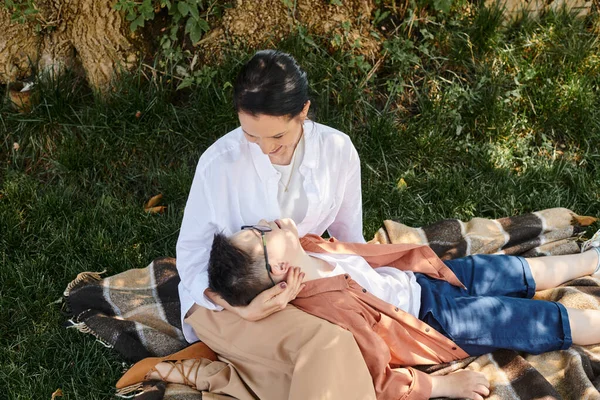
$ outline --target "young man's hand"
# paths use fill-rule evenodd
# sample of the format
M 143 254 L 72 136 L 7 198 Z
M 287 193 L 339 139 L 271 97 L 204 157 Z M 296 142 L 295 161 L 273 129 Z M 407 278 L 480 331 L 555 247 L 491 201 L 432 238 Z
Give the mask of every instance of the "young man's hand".
M 304 286 L 302 282 L 304 275 L 299 267 L 290 267 L 286 276 L 286 280 L 281 282 L 273 287 L 264 291 L 254 298 L 248 306 L 244 307 L 233 307 L 217 294 L 207 289 L 205 293 L 214 303 L 232 312 L 249 321 L 258 321 L 276 312 L 284 309 L 290 301 L 294 300 Z
M 489 395 L 489 382 L 483 374 L 478 372 L 466 370 L 463 370 L 443 376 L 432 376 L 432 392 L 431 397 L 467 398 L 474 400 L 482 400 Z

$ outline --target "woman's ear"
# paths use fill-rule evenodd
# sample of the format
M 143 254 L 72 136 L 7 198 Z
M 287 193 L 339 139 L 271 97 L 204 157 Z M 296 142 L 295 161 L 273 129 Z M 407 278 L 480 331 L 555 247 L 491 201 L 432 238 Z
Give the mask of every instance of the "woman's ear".
M 310 108 L 311 103 L 310 100 L 307 100 L 306 103 L 305 103 L 300 115 L 301 115 L 301 119 L 304 120 L 308 117 L 308 113 Z

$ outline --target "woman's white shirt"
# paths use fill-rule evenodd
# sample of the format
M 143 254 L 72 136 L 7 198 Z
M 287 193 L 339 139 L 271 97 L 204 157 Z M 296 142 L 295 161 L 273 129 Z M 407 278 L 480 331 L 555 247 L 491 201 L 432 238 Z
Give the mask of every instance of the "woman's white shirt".
M 208 261 L 214 233 L 221 232 L 228 236 L 238 231 L 242 225 L 256 223 L 261 219 L 272 220 L 283 217 L 278 200 L 280 174 L 272 165 L 267 155 L 263 154 L 258 145 L 248 142 L 239 127 L 219 139 L 204 152 L 199 161 L 187 201 L 176 250 L 177 254 L 177 267 L 181 280 L 179 286 L 183 332 L 189 343 L 198 340 L 191 327 L 183 322 L 185 315 L 194 303 L 212 310 L 222 310 L 203 294 L 208 287 Z M 320 235 L 327 230 L 331 236 L 347 242 L 364 242 L 362 231 L 362 204 L 359 157 L 349 137 L 345 134 L 327 126 L 307 120 L 304 124 L 304 155 L 298 169 L 302 177 L 302 185 L 308 201 L 308 206 L 302 221 L 295 220 L 301 237 L 309 233 Z

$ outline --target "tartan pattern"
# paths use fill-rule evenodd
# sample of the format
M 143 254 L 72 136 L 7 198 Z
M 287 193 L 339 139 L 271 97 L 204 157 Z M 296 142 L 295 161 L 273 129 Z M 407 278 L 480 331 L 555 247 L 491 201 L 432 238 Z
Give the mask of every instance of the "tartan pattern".
M 409 227 L 399 222 L 388 220 L 384 221 L 384 226 L 380 228 L 371 243 L 409 243 L 429 245 L 440 257 L 445 260 L 467 256 L 473 254 L 498 254 L 519 255 L 527 257 L 568 254 L 579 252 L 578 238 L 583 233 L 583 227 L 594 223 L 597 218 L 580 216 L 565 208 L 553 208 L 532 213 L 492 220 L 481 218 L 474 218 L 467 222 L 454 219 L 447 219 L 419 228 Z
M 100 280 L 98 276 L 90 273 L 81 273 L 65 291 L 67 312 L 72 318 L 64 325 L 76 328 L 85 333 L 91 333 L 107 346 L 115 349 L 126 359 L 133 362 L 152 356 L 166 356 L 187 346 L 181 327 L 180 306 L 177 287 L 180 281 L 176 268 L 175 259 L 166 257 L 154 260 L 148 267 L 141 269 L 131 269 L 122 273 Z
M 81 273 L 65 290 L 66 309 L 71 318 L 65 325 L 93 335 L 108 347 L 112 347 L 129 361 L 137 361 L 148 356 L 163 356 L 177 351 L 186 346 L 181 329 L 179 300 L 177 286 L 179 281 L 174 258 L 158 258 L 144 269 L 134 269 L 103 279 L 96 273 Z M 565 208 L 554 208 L 533 213 L 493 220 L 478 218 L 465 222 L 454 219 L 445 220 L 420 228 L 412 228 L 395 221 L 386 221 L 371 242 L 380 243 L 406 243 L 429 244 L 442 259 L 451 259 L 473 254 L 508 254 L 529 256 L 569 254 L 579 252 L 578 240 L 584 228 L 597 220 L 592 217 L 582 217 Z M 573 346 L 569 350 L 533 355 L 504 350 L 443 365 L 426 366 L 419 368 L 431 374 L 446 374 L 463 368 L 483 372 L 490 381 L 492 390 L 489 399 L 600 399 L 600 346 Z M 570 282 L 558 288 L 537 293 L 535 299 L 558 301 L 569 307 L 600 309 L 600 281 L 590 277 L 584 277 Z M 202 398 L 200 392 L 177 385 L 156 383 L 145 386 L 142 396 L 136 398 L 175 400 Z M 205 392 L 205 398 L 212 396 L 223 397 Z

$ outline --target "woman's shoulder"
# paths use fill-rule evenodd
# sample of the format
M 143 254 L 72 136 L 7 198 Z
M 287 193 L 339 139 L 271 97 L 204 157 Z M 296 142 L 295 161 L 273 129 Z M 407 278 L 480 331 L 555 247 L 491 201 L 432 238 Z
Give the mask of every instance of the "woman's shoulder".
M 239 159 L 244 152 L 247 142 L 243 138 L 243 133 L 240 126 L 218 139 L 204 151 L 199 160 L 196 173 L 208 170 Z
M 347 157 L 356 152 L 355 148 L 349 135 L 337 129 L 320 123 L 312 122 L 311 139 L 318 143 L 322 152 L 329 153 L 336 150 Z M 311 124 L 309 123 L 309 130 Z
M 311 121 L 307 121 L 309 131 L 310 130 L 312 135 L 326 141 L 342 141 L 350 144 L 352 143 L 350 137 L 345 133 L 341 131 L 330 126 L 315 122 Z

